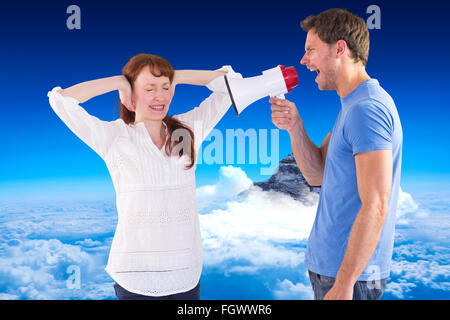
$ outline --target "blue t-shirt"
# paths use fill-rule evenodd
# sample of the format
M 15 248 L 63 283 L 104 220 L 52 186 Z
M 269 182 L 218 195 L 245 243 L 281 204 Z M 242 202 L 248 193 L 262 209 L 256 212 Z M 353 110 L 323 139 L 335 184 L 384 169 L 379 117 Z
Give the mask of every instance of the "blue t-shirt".
M 362 281 L 383 279 L 389 276 L 393 247 L 396 212 L 400 183 L 402 144 L 403 137 L 401 124 L 395 104 L 387 92 L 381 87 L 376 79 L 369 79 L 361 84 L 353 91 L 341 100 L 342 106 L 333 128 L 327 151 L 324 173 L 316 217 L 308 242 L 305 258 L 305 265 L 307 269 L 319 274 L 332 277 L 336 277 L 346 252 L 348 240 L 355 219 L 362 205 L 358 192 L 355 162 L 354 156 L 358 153 L 377 150 L 392 150 L 393 162 L 393 171 L 391 191 L 389 202 L 389 210 L 376 248 L 371 258 L 358 280 Z

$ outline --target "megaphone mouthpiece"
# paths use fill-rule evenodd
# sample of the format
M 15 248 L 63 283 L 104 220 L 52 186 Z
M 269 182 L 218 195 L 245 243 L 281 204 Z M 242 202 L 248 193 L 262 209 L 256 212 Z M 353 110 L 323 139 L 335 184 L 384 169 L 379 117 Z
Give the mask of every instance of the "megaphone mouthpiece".
M 295 68 L 291 66 L 286 68 L 282 65 L 281 64 L 280 68 L 282 72 L 288 92 L 291 92 L 293 87 L 296 87 L 298 84 L 298 76 Z

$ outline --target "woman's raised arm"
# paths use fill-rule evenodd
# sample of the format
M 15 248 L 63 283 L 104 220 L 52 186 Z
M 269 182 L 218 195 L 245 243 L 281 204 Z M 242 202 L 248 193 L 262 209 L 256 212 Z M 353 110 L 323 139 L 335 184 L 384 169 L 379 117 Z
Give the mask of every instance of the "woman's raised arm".
M 217 77 L 222 76 L 227 74 L 227 71 L 215 70 L 216 71 L 198 70 L 176 70 L 173 83 L 174 85 L 179 84 L 183 84 L 200 85 L 205 86 Z
M 190 126 L 194 131 L 196 138 L 196 148 L 198 148 L 209 133 L 220 120 L 231 105 L 231 101 L 226 86 L 225 81 L 219 78 L 225 75 L 230 78 L 242 78 L 241 74 L 237 73 L 229 66 L 223 66 L 223 68 L 213 71 L 180 70 L 175 72 L 175 78 L 178 72 L 178 83 L 200 85 L 206 85 L 213 93 L 207 98 L 197 107 L 185 113 L 173 116 Z
M 119 90 L 121 100 L 126 106 L 131 105 L 131 87 L 128 81 L 124 76 L 120 75 L 121 76 L 115 76 L 93 80 L 80 83 L 59 91 L 62 96 L 68 96 L 72 97 L 76 99 L 81 103 L 85 102 L 92 98 L 115 90 Z
M 121 119 L 114 121 L 103 121 L 91 115 L 82 108 L 79 104 L 99 95 L 115 90 L 119 90 L 121 100 L 125 105 L 130 104 L 131 98 L 131 87 L 127 79 L 121 75 L 83 82 L 65 89 L 56 87 L 48 93 L 49 101 L 52 108 L 61 120 L 66 124 L 68 128 L 87 144 L 104 159 L 115 138 L 120 132 L 122 126 Z

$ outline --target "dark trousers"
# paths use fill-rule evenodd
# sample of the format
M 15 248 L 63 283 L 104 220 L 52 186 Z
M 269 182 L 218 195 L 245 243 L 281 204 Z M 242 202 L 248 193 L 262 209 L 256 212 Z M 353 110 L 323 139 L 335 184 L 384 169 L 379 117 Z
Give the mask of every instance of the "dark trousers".
M 370 281 L 357 281 L 354 286 L 353 300 L 379 300 L 383 294 L 385 290 L 387 279 L 382 279 L 374 282 Z M 321 275 L 308 270 L 311 284 L 314 292 L 314 300 L 323 300 L 325 296 L 334 284 L 335 278 L 330 277 Z
M 200 281 L 196 287 L 188 291 L 170 295 L 164 296 L 150 296 L 142 295 L 130 292 L 125 289 L 115 282 L 114 287 L 116 297 L 120 300 L 200 300 Z

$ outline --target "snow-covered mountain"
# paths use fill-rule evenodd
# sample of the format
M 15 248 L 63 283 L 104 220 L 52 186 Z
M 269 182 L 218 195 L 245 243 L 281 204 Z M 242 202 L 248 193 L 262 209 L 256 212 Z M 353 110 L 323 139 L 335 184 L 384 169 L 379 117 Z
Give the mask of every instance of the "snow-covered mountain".
M 320 191 L 320 188 L 311 188 L 306 181 L 297 165 L 294 156 L 290 154 L 281 160 L 277 169 L 273 175 L 268 180 L 260 182 L 255 182 L 249 190 L 255 186 L 259 187 L 265 191 L 271 191 L 280 192 L 289 195 L 293 198 L 302 202 L 309 202 L 310 197 L 306 196 L 312 192 L 316 192 Z M 248 190 L 241 193 L 241 195 L 245 195 L 248 191 Z

